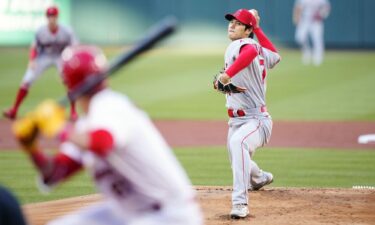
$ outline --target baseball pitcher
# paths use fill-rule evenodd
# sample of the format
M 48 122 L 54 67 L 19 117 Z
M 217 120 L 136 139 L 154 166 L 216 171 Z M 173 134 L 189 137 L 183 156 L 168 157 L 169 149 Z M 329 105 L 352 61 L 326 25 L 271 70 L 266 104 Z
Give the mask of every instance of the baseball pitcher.
M 37 141 L 39 131 L 49 133 L 61 124 L 61 107 L 55 106 L 50 102 L 43 103 L 34 113 L 15 123 L 14 130 L 16 136 L 40 173 L 40 186 L 44 189 L 49 189 L 78 171 L 84 168 L 90 173 L 98 189 L 104 195 L 105 200 L 99 204 L 50 222 L 49 225 L 79 225 L 83 224 L 104 225 L 202 225 L 202 217 L 190 181 L 169 147 L 145 113 L 139 109 L 125 96 L 109 89 L 103 80 L 87 93 L 77 99 L 77 103 L 81 108 L 84 114 L 76 122 L 59 135 L 61 140 L 60 151 L 52 158 L 48 158 L 39 147 Z M 68 47 L 62 54 L 63 66 L 63 77 L 68 90 L 71 91 L 80 86 L 87 77 L 96 76 L 107 68 L 106 59 L 98 48 L 85 46 Z
M 232 218 L 242 218 L 247 217 L 249 213 L 248 206 L 248 190 L 258 190 L 273 181 L 273 174 L 261 170 L 253 160 L 253 157 L 256 149 L 266 144 L 270 139 L 272 128 L 272 122 L 271 117 L 267 110 L 265 99 L 266 89 L 267 69 L 273 68 L 281 59 L 275 47 L 263 32 L 259 25 L 260 18 L 256 10 L 241 9 L 232 14 L 228 14 L 224 17 L 229 21 L 228 30 L 228 37 L 232 41 L 226 49 L 224 71 L 219 74 L 215 79 L 214 84 L 214 88 L 226 95 L 226 105 L 229 118 L 229 127 L 227 143 L 228 150 L 233 176 L 232 209 L 230 213 Z M 259 42 L 252 39 L 254 33 Z
M 27 95 L 30 87 L 37 78 L 47 69 L 52 66 L 55 66 L 61 75 L 61 52 L 68 46 L 77 44 L 78 40 L 71 29 L 58 23 L 58 17 L 59 11 L 56 6 L 52 6 L 46 9 L 46 15 L 48 22 L 47 24 L 42 26 L 36 31 L 35 38 L 31 45 L 29 57 L 29 64 L 20 86 L 13 106 L 9 109 L 3 112 L 4 117 L 12 120 L 16 118 L 19 107 Z M 77 117 L 73 101 L 71 104 L 71 119 L 75 120 Z
M 305 65 L 310 64 L 311 59 L 314 65 L 318 66 L 322 63 L 324 54 L 324 26 L 323 22 L 328 16 L 330 12 L 330 4 L 328 0 L 296 0 L 293 13 L 293 21 L 296 26 L 295 38 L 297 42 L 301 47 L 302 51 L 302 61 Z M 310 47 L 309 40 L 310 36 L 312 43 L 312 48 Z

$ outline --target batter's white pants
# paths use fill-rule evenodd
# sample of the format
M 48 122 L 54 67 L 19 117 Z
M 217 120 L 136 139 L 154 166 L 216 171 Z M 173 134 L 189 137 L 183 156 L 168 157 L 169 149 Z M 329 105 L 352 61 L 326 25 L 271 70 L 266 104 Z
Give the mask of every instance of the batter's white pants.
M 310 64 L 312 58 L 314 65 L 318 65 L 322 64 L 324 52 L 324 36 L 323 38 L 324 27 L 323 22 L 319 21 L 314 21 L 312 22 L 302 22 L 297 25 L 295 37 L 297 43 L 301 46 L 302 54 L 302 60 L 304 64 Z M 310 47 L 309 38 L 311 38 L 312 43 L 312 47 Z
M 247 118 L 243 117 L 237 118 L 232 118 L 229 122 L 228 140 L 227 144 L 230 162 L 232 168 L 233 180 L 232 205 L 240 204 L 248 204 L 248 190 L 250 186 L 250 182 L 258 183 L 262 182 L 262 174 L 257 164 L 252 159 L 256 149 L 268 143 L 270 139 L 272 130 L 272 121 L 270 117 L 259 116 L 261 117 L 255 117 Z
M 172 205 L 168 207 L 164 207 L 159 211 L 149 212 L 145 212 L 134 215 L 130 218 L 124 216 L 124 214 L 118 206 L 109 201 L 105 201 L 98 204 L 73 213 L 69 215 L 62 217 L 47 223 L 47 225 L 203 225 L 203 220 L 199 208 L 195 203 L 185 203 L 177 205 Z
M 38 56 L 35 60 L 35 67 L 33 68 L 27 68 L 22 81 L 22 84 L 26 84 L 28 86 L 32 85 L 33 82 L 39 78 L 42 73 L 50 67 L 55 66 L 58 70 L 59 74 L 61 74 L 62 70 L 62 62 L 60 56 L 56 56 L 40 55 L 42 56 Z

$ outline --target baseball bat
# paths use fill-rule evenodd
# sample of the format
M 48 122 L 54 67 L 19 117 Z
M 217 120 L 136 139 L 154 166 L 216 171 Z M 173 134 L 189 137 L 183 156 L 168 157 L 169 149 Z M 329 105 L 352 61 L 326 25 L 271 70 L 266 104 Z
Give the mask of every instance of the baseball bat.
M 74 101 L 81 96 L 93 89 L 97 85 L 108 77 L 114 74 L 121 68 L 133 60 L 142 53 L 150 49 L 157 43 L 164 39 L 170 35 L 176 30 L 177 26 L 177 20 L 173 17 L 167 17 L 160 22 L 153 26 L 144 38 L 137 42 L 132 49 L 121 54 L 114 59 L 110 64 L 107 70 L 95 76 L 88 76 L 81 85 L 76 88 L 69 93 L 68 94 L 68 98 L 65 98 L 58 102 L 63 105 L 67 105 L 68 100 Z

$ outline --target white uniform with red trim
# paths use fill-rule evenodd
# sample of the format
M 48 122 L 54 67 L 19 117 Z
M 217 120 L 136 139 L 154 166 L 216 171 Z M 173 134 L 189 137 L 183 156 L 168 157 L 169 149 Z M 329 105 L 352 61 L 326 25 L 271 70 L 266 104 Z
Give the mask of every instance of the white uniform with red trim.
M 244 93 L 234 93 L 226 95 L 226 105 L 228 112 L 233 117 L 229 119 L 228 144 L 228 148 L 233 174 L 233 183 L 232 204 L 248 204 L 247 190 L 250 188 L 251 182 L 260 183 L 262 175 L 258 166 L 252 159 L 255 150 L 268 142 L 270 138 L 272 129 L 272 121 L 270 116 L 266 109 L 265 94 L 266 96 L 266 82 L 267 74 L 266 69 L 272 68 L 279 62 L 280 58 L 278 54 L 260 46 L 258 42 L 250 38 L 244 38 L 232 42 L 226 50 L 225 57 L 225 69 L 229 68 L 239 56 L 241 47 L 248 44 L 254 45 L 258 52 L 258 56 L 244 69 L 231 78 L 234 85 L 243 87 L 247 89 Z
M 52 66 L 55 66 L 61 75 L 61 53 L 67 46 L 74 45 L 78 44 L 78 40 L 73 32 L 69 27 L 62 25 L 58 25 L 58 29 L 56 33 L 52 33 L 48 27 L 48 25 L 43 25 L 36 31 L 34 43 L 36 48 L 37 55 L 35 59 L 35 68 L 28 68 L 24 76 L 22 83 L 29 85 L 33 83 L 45 70 Z
M 202 224 L 202 216 L 195 200 L 195 193 L 186 174 L 173 154 L 170 148 L 161 136 L 145 113 L 137 108 L 124 96 L 106 88 L 95 95 L 90 102 L 88 114 L 78 120 L 74 129 L 87 132 L 103 129 L 109 132 L 114 140 L 114 147 L 107 157 L 100 157 L 89 151 L 79 149 L 71 143 L 63 143 L 61 147 L 63 153 L 78 162 L 82 163 L 88 170 L 95 181 L 97 187 L 104 196 L 106 200 L 98 205 L 49 223 L 55 225 L 74 225 L 82 224 L 109 225 L 113 224 L 120 225 L 128 224 L 149 225 L 153 224 L 168 225 L 197 225 Z
M 319 65 L 322 63 L 324 50 L 324 27 L 323 20 L 328 16 L 330 9 L 330 4 L 328 0 L 295 0 L 295 7 L 299 7 L 301 11 L 301 16 L 296 28 L 295 38 L 297 43 L 301 45 L 303 56 L 302 55 L 304 64 L 309 64 L 312 57 L 314 65 Z M 309 37 L 311 37 L 312 43 L 312 49 L 310 46 L 309 41 Z

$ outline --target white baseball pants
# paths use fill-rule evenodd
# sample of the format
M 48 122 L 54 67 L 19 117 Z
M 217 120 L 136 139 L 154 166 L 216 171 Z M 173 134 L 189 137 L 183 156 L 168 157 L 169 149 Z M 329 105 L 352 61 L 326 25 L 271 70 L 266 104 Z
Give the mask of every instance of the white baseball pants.
M 295 38 L 297 42 L 301 47 L 302 53 L 302 60 L 304 64 L 309 64 L 312 58 L 313 63 L 317 66 L 321 64 L 323 60 L 324 48 L 324 40 L 323 33 L 324 27 L 323 22 L 319 21 L 320 22 L 316 21 L 312 22 L 302 22 L 297 25 L 296 31 Z M 309 41 L 310 37 L 312 42 L 312 46 L 311 48 Z
M 49 67 L 54 66 L 58 69 L 59 74 L 61 74 L 62 70 L 62 62 L 60 56 L 51 56 L 44 55 L 37 57 L 35 60 L 35 67 L 33 68 L 27 68 L 26 72 L 23 78 L 22 83 L 23 84 L 31 85 L 35 80 L 39 78 L 42 73 L 49 68 Z
M 262 174 L 257 164 L 252 159 L 256 149 L 266 144 L 270 139 L 272 128 L 272 121 L 270 117 L 258 116 L 248 118 L 244 117 L 238 118 L 231 118 L 229 122 L 228 141 L 227 145 L 233 176 L 233 181 L 232 204 L 248 204 L 248 188 L 249 190 L 251 180 L 255 183 L 261 182 Z

